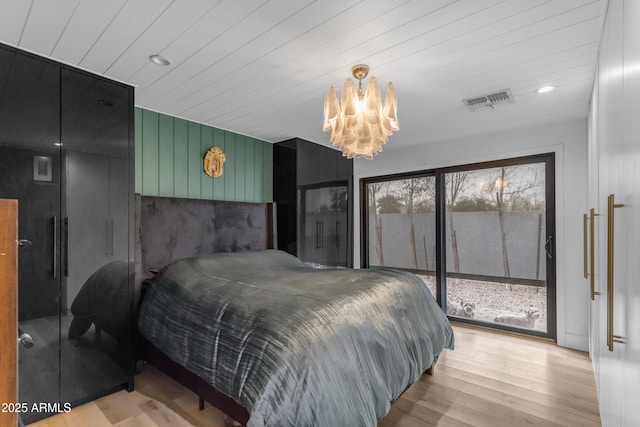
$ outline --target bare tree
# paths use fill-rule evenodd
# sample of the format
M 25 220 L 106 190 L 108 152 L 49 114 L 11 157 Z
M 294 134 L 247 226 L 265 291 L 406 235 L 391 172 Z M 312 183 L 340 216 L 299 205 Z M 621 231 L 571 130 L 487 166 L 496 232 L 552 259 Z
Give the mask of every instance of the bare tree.
M 504 277 L 510 277 L 510 270 L 507 243 L 507 232 L 505 224 L 506 217 L 510 212 L 512 207 L 523 200 L 531 197 L 531 193 L 542 186 L 544 178 L 540 168 L 535 165 L 528 167 L 522 166 L 508 166 L 497 168 L 489 181 L 485 184 L 484 189 L 494 201 L 497 209 L 501 238 Z M 507 290 L 512 290 L 511 284 L 506 284 Z
M 458 251 L 457 240 L 453 218 L 453 208 L 460 194 L 464 192 L 469 174 L 469 171 L 457 172 L 449 173 L 445 175 L 446 189 L 446 210 L 448 215 L 448 219 L 451 241 L 455 272 L 460 273 L 460 265 Z
M 414 217 L 415 207 L 417 203 L 421 202 L 425 194 L 427 186 L 426 178 L 412 178 L 412 179 L 401 180 L 399 191 L 400 198 L 403 201 L 406 208 L 406 213 L 409 219 L 410 227 L 410 240 L 412 259 L 412 266 L 416 269 L 418 268 L 417 261 L 417 247 L 415 235 Z
M 501 238 L 503 261 L 503 266 L 505 277 L 510 277 L 510 271 L 507 246 L 506 243 L 506 236 L 507 234 L 505 226 L 506 207 L 505 204 L 505 180 L 510 171 L 509 168 L 503 167 L 499 169 L 500 176 L 495 185 L 494 186 L 495 191 L 494 198 L 497 207 Z M 508 289 L 512 291 L 511 284 L 507 284 Z
M 369 199 L 369 213 L 373 216 L 376 238 L 376 249 L 378 261 L 378 265 L 384 266 L 383 244 L 382 235 L 382 228 L 381 219 L 378 214 L 378 208 L 377 204 L 378 194 L 384 183 L 377 182 L 368 184 L 367 187 Z

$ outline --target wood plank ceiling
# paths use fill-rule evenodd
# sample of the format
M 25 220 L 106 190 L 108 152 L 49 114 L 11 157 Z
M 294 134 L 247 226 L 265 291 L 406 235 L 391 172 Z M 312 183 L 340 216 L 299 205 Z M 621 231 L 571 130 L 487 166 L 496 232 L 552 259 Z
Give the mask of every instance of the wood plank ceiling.
M 331 84 L 341 93 L 343 81 L 351 75 L 351 66 L 365 62 L 383 85 L 392 80 L 398 96 L 398 108 L 401 130 L 393 135 L 385 149 L 394 149 L 505 129 L 587 117 L 606 0 L 315 0 L 34 0 L 26 1 L 0 0 L 0 41 L 136 86 L 136 105 L 272 142 L 299 137 L 329 146 L 329 134 L 321 131 L 324 96 Z M 472 113 L 461 100 L 509 88 L 516 102 Z M 173 61 L 164 68 L 148 61 L 152 54 L 161 54 Z M 534 92 L 541 85 L 554 85 L 556 90 L 543 96 Z

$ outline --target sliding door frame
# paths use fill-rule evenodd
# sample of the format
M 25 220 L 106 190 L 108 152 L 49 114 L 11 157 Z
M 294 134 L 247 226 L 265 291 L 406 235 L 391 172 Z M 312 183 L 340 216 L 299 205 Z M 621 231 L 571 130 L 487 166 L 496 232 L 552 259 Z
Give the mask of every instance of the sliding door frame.
M 360 222 L 361 266 L 369 269 L 369 229 L 368 184 L 431 176 L 435 176 L 435 229 L 436 263 L 435 277 L 437 302 L 446 313 L 447 278 L 446 239 L 447 218 L 446 220 L 445 174 L 450 173 L 494 168 L 506 166 L 516 166 L 537 163 L 545 163 L 545 231 L 546 251 L 544 255 L 546 260 L 547 322 L 547 331 L 525 330 L 507 325 L 495 323 L 478 322 L 468 318 L 458 317 L 452 318 L 458 322 L 484 326 L 502 330 L 556 340 L 557 329 L 556 292 L 556 236 L 555 175 L 555 152 L 546 153 L 503 159 L 418 171 L 365 178 L 360 179 Z M 426 271 L 392 267 L 417 273 L 424 273 Z M 516 278 L 512 284 L 523 283 L 523 279 Z

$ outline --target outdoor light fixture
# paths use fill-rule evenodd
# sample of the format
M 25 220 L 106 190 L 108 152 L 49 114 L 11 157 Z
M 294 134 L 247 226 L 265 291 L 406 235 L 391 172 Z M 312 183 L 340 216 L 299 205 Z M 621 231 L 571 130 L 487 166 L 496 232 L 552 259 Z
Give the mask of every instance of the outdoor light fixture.
M 329 93 L 325 96 L 323 132 L 331 130 L 330 140 L 332 145 L 340 147 L 344 156 L 349 158 L 362 157 L 370 160 L 382 150 L 382 145 L 386 144 L 388 138 L 393 132 L 399 130 L 397 115 L 397 98 L 391 82 L 387 85 L 387 92 L 383 103 L 378 82 L 374 76 L 370 77 L 365 93 L 362 88 L 362 81 L 368 74 L 370 68 L 366 65 L 357 65 L 352 68 L 352 74 L 359 81 L 357 92 L 352 78 L 348 78 L 345 82 L 342 93 L 341 102 L 339 102 L 333 86 L 329 87 Z

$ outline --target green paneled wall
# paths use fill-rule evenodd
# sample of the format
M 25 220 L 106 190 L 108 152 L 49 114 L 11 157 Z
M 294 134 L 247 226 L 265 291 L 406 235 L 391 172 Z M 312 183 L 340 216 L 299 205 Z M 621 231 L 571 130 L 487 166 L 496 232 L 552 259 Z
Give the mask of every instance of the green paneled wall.
M 260 140 L 136 107 L 135 112 L 135 155 L 136 159 L 135 174 L 135 191 L 142 195 L 255 202 L 269 202 L 273 201 L 272 172 L 272 144 Z M 214 146 L 220 147 L 225 154 L 224 173 L 221 177 L 212 178 L 203 172 L 203 162 L 206 152 Z

